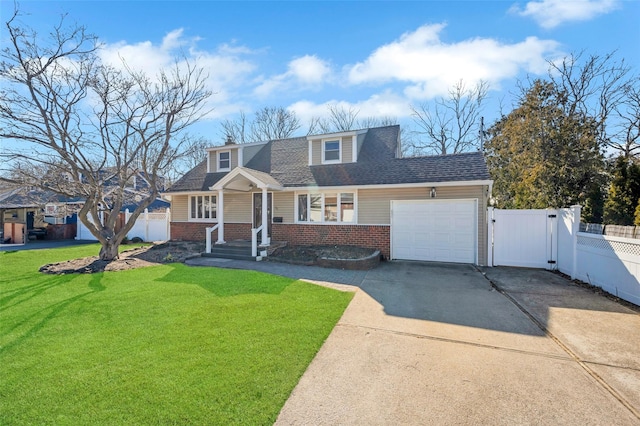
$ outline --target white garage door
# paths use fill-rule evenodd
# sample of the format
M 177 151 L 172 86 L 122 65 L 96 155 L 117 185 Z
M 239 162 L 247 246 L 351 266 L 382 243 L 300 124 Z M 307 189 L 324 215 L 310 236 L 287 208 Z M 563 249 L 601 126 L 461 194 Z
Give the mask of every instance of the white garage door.
M 396 259 L 469 263 L 476 263 L 477 233 L 477 200 L 417 200 L 415 201 L 391 201 L 391 209 L 392 258 Z

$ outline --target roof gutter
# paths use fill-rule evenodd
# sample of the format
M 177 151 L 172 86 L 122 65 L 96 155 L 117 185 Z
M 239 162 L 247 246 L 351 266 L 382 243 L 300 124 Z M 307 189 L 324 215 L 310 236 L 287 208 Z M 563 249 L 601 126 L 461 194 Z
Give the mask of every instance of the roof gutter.
M 469 181 L 454 181 L 432 182 L 405 183 L 403 184 L 384 184 L 362 185 L 327 186 L 309 186 L 289 187 L 285 187 L 285 190 L 334 190 L 338 190 L 346 188 L 367 189 L 375 189 L 382 188 L 386 189 L 401 188 L 413 188 L 429 186 L 444 187 L 467 186 L 478 186 L 489 185 L 490 192 L 493 184 L 493 180 L 471 180 Z

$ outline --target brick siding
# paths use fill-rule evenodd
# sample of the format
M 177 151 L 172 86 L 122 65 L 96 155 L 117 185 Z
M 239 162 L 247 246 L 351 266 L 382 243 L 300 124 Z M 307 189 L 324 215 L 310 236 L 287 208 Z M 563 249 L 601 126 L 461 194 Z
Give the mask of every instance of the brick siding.
M 322 225 L 286 224 L 272 223 L 272 241 L 287 242 L 291 245 L 348 245 L 378 249 L 386 259 L 390 257 L 390 226 L 384 225 Z M 209 223 L 185 222 L 171 222 L 171 239 L 177 241 L 202 241 L 206 240 L 205 229 L 213 225 Z M 251 240 L 251 224 L 226 223 L 225 228 L 225 240 L 230 241 L 238 239 Z M 217 230 L 213 232 L 212 241 L 217 240 Z
M 216 225 L 211 223 L 185 222 L 171 222 L 171 239 L 175 241 L 206 241 L 206 228 Z M 224 228 L 224 236 L 226 241 L 230 241 L 240 239 L 251 240 L 251 224 L 233 223 L 225 223 Z M 214 243 L 217 239 L 217 230 L 213 232 L 212 239 Z
M 380 225 L 317 225 L 295 224 L 280 224 L 274 223 L 272 226 L 272 241 L 285 241 L 292 245 L 348 245 L 378 249 L 385 258 L 389 258 L 390 254 L 390 226 Z

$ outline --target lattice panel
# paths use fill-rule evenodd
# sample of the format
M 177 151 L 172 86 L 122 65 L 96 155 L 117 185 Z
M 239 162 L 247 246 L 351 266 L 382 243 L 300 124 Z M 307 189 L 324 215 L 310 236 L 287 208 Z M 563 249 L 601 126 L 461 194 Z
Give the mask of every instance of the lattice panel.
M 602 239 L 590 238 L 578 235 L 577 244 L 582 246 L 619 253 L 623 253 L 636 256 L 640 256 L 640 244 L 634 244 L 625 242 L 613 241 Z

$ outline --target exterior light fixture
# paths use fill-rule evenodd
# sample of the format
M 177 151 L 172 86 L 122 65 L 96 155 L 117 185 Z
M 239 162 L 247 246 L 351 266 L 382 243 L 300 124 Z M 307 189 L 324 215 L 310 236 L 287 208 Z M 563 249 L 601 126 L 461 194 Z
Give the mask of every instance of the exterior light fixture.
M 430 196 L 431 198 L 435 198 L 436 196 L 436 187 L 432 187 L 430 191 Z

